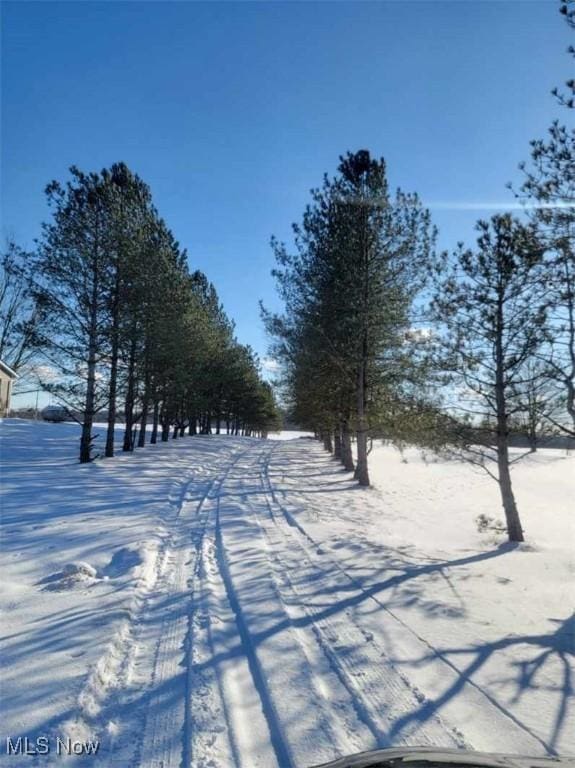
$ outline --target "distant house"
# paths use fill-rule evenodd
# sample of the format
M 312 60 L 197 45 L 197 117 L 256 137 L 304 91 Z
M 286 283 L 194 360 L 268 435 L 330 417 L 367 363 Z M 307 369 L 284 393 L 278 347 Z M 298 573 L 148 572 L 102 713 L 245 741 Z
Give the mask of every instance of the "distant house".
M 7 416 L 10 410 L 11 395 L 13 382 L 17 377 L 17 375 L 10 367 L 0 360 L 0 417 Z

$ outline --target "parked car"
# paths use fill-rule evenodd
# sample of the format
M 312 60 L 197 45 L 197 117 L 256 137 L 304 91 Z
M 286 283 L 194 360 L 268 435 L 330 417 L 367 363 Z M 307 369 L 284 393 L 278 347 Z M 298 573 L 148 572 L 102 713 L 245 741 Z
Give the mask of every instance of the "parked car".
M 46 421 L 55 422 L 61 422 L 69 420 L 69 415 L 67 410 L 65 407 L 57 405 L 48 405 L 41 411 L 42 419 Z

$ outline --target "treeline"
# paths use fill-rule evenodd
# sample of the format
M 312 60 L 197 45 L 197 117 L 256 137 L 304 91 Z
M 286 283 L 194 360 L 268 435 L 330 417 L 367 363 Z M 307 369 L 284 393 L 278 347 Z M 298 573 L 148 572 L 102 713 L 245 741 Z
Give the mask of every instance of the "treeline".
M 459 247 L 452 253 L 436 253 L 430 216 L 415 195 L 388 191 L 385 162 L 364 150 L 341 157 L 337 175 L 312 192 L 312 201 L 294 232 L 294 252 L 274 241 L 277 264 L 274 274 L 286 310 L 279 316 L 262 311 L 277 359 L 282 362 L 284 395 L 295 421 L 313 431 L 363 486 L 369 485 L 368 452 L 375 437 L 441 450 L 483 467 L 499 483 L 510 539 L 520 541 L 523 535 L 511 483 L 510 467 L 519 457 L 509 447 L 523 433 L 533 450 L 541 433 L 575 435 L 575 417 L 572 398 L 575 351 L 573 242 L 554 219 L 553 238 L 537 217 L 552 207 L 539 207 L 532 221 L 521 221 L 506 213 L 479 222 L 476 248 Z M 573 211 L 559 206 L 562 217 L 573 223 Z M 352 453 L 352 439 L 356 445 L 356 458 Z
M 44 225 L 34 253 L 22 254 L 13 245 L 4 260 L 4 274 L 15 285 L 26 285 L 19 307 L 29 306 L 20 319 L 12 318 L 12 350 L 21 349 L 17 340 L 27 335 L 27 347 L 45 364 L 34 366 L 42 387 L 71 409 L 82 413 L 80 462 L 89 462 L 94 456 L 94 423 L 100 410 L 108 412 L 104 455 L 114 456 L 114 433 L 119 411 L 123 421 L 123 452 L 171 437 L 225 430 L 234 434 L 266 436 L 268 430 L 278 428 L 279 418 L 271 387 L 260 377 L 258 360 L 251 349 L 236 342 L 233 328 L 220 303 L 214 287 L 201 272 L 188 270 L 187 258 L 153 204 L 149 187 L 122 162 L 100 172 L 87 174 L 71 167 L 71 180 L 64 185 L 54 181 L 45 189 L 53 217 Z
M 415 194 L 389 193 L 385 162 L 364 150 L 341 157 L 336 175 L 314 190 L 301 222 L 293 226 L 294 249 L 272 240 L 277 264 L 274 274 L 286 310 L 281 315 L 262 311 L 277 359 L 282 363 L 282 385 L 293 418 L 316 434 L 363 486 L 369 485 L 368 453 L 373 439 L 381 438 L 435 449 L 482 467 L 498 482 L 510 540 L 524 540 L 509 468 L 526 453 L 509 450 L 523 435 L 531 452 L 543 435 L 575 437 L 575 131 L 555 122 L 547 140 L 532 141 L 530 162 L 521 166 L 525 180 L 516 195 L 527 204 L 522 220 L 505 213 L 477 223 L 478 238 L 474 249 L 461 244 L 451 253 L 437 253 L 431 217 Z M 573 109 L 573 80 L 569 80 L 567 94 L 555 94 L 568 109 Z M 575 28 L 575 10 L 571 2 L 560 5 L 569 26 Z

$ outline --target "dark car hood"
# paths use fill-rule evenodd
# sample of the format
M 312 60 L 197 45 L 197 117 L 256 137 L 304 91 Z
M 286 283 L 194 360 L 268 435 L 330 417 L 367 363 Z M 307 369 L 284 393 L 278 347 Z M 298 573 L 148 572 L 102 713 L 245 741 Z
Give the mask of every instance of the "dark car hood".
M 482 768 L 555 768 L 575 768 L 575 756 L 567 757 L 534 757 L 493 753 L 473 752 L 461 750 L 426 747 L 416 747 L 412 748 L 392 748 L 365 752 L 341 758 L 311 768 L 431 768 L 435 766 L 439 768 L 453 768 L 478 766 Z

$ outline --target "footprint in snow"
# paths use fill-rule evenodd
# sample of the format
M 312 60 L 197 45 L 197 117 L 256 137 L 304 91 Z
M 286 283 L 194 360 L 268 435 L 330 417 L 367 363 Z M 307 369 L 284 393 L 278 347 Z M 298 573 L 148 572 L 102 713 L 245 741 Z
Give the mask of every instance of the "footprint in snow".
M 109 577 L 114 578 L 124 575 L 133 568 L 141 564 L 142 560 L 140 553 L 136 550 L 125 547 L 116 551 L 112 557 L 109 564 L 103 569 L 102 574 Z

